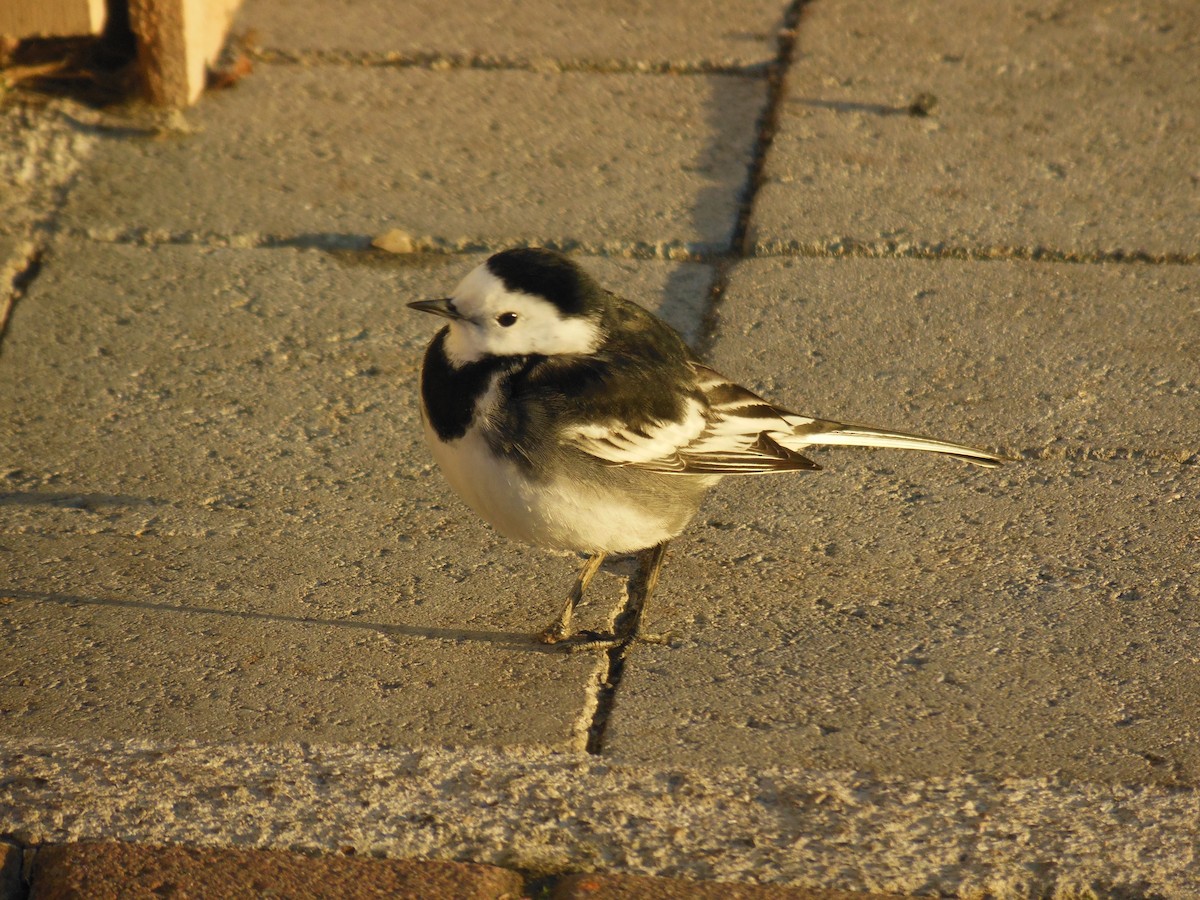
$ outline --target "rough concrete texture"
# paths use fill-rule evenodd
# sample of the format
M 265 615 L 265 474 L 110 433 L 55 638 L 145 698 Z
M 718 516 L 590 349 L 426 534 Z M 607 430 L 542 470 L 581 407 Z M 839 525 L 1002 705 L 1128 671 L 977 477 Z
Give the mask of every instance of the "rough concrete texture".
M 249 42 L 274 53 L 303 58 L 313 52 L 343 54 L 348 63 L 365 58 L 396 62 L 465 59 L 481 64 L 526 64 L 549 69 L 573 67 L 686 70 L 765 65 L 774 59 L 783 5 L 776 0 L 751 0 L 733 5 L 716 0 L 698 0 L 684 5 L 628 0 L 592 5 L 546 0 L 514 4 L 456 3 L 423 0 L 397 5 L 350 0 L 334 4 L 317 0 L 249 0 L 238 17 L 238 27 L 249 34 Z
M 251 244 L 278 239 L 357 244 L 392 227 L 454 246 L 526 241 L 583 244 L 594 249 L 621 247 L 714 249 L 728 246 L 746 179 L 765 93 L 763 80 L 728 76 L 665 77 L 498 71 L 278 66 L 262 70 L 233 90 L 211 96 L 189 119 L 193 132 L 168 139 L 115 137 L 98 146 L 88 182 L 72 193 L 64 221 L 80 233 L 101 239 L 202 240 Z M 185 184 L 204 184 L 202 191 L 179 190 Z
M 892 895 L 854 893 L 819 889 L 766 885 L 753 885 L 724 882 L 702 882 L 685 880 L 604 874 L 570 875 L 556 883 L 550 896 L 551 900 L 591 900 L 598 897 L 607 900 L 890 900 Z
M 839 247 L 862 242 L 873 248 L 951 248 L 982 256 L 1009 251 L 1071 255 L 1132 253 L 1199 259 L 1200 209 L 1195 143 L 1200 121 L 1193 87 L 1200 75 L 1200 5 L 1151 0 L 1102 6 L 1083 0 L 983 4 L 963 0 L 934 4 L 884 4 L 854 0 L 807 3 L 761 192 L 755 203 L 752 236 L 760 249 Z M 932 114 L 911 116 L 907 108 L 915 102 Z
M 407 900 L 511 900 L 520 895 L 524 880 L 518 873 L 493 867 L 449 862 L 363 859 L 339 855 L 315 857 L 278 851 L 139 846 L 108 842 L 45 847 L 37 852 L 32 879 L 32 900 L 62 900 L 84 897 L 96 900 L 139 900 L 168 896 L 182 900 L 210 898 L 279 896 L 301 900 L 335 897 L 351 900 L 382 897 Z
M 27 270 L 30 262 L 36 251 L 35 243 L 25 235 L 0 234 L 0 324 L 4 321 L 4 310 L 8 309 L 8 302 L 15 291 L 15 284 Z
M 86 159 L 95 141 L 90 131 L 95 117 L 89 112 L 65 101 L 48 101 L 36 103 L 0 97 L 0 241 L 11 235 L 28 235 L 35 225 L 46 220 L 61 202 L 62 192 Z M 7 282 L 0 282 L 0 293 L 7 287 Z M 0 265 L 9 255 L 5 252 L 0 258 Z
M 403 307 L 409 299 L 443 295 L 483 257 L 342 257 L 315 252 L 107 246 L 69 242 L 58 245 L 29 296 L 21 302 L 5 345 L 0 509 L 5 563 L 0 589 L 8 648 L 0 708 L 27 732 L 56 737 L 361 740 L 411 743 L 528 742 L 566 746 L 586 738 L 599 663 L 594 655 L 565 656 L 534 643 L 531 636 L 556 614 L 578 564 L 574 557 L 530 553 L 499 538 L 463 512 L 429 462 L 416 417 L 415 380 L 422 349 L 438 325 Z M 690 264 L 607 261 L 603 275 L 632 295 L 674 297 L 664 312 L 683 325 L 692 299 L 706 296 L 709 268 Z M 606 603 L 589 607 L 590 627 L 603 627 L 618 598 L 618 580 L 610 577 Z M 54 677 L 38 674 L 50 660 Z
M 966 774 L 926 779 L 775 766 L 765 754 L 754 768 L 639 766 L 575 754 L 519 748 L 413 749 L 299 744 L 166 746 L 134 743 L 8 741 L 0 745 L 10 807 L 4 826 L 28 843 L 103 839 L 211 846 L 226 844 L 334 852 L 352 846 L 358 854 L 469 860 L 539 873 L 605 871 L 704 880 L 780 883 L 833 889 L 977 897 L 1195 897 L 1200 891 L 1195 825 L 1200 815 L 1198 793 L 1145 785 L 1102 785 L 1043 777 L 997 779 Z
M 353 855 L 353 847 L 341 847 L 338 855 L 316 855 L 275 850 L 248 850 L 102 842 L 46 846 L 37 851 L 32 873 L 32 900 L 127 898 L 211 898 L 279 895 L 297 900 L 334 897 L 349 899 L 376 897 L 419 900 L 505 900 L 534 896 L 557 900 L 601 898 L 608 900 L 838 900 L 899 900 L 899 896 L 795 887 L 617 875 L 598 873 L 528 881 L 518 872 L 496 867 L 437 860 L 388 860 Z M 21 899 L 16 882 L 10 895 L 0 882 L 1 900 Z M 7 846 L 19 861 L 20 849 L 0 844 L 0 855 Z
M 95 140 L 87 132 L 91 114 L 67 102 L 55 101 L 35 104 L 5 97 L 0 88 L 0 336 L 4 333 L 12 309 L 26 282 L 36 270 L 36 260 L 46 239 L 46 228 L 61 203 L 65 189 L 88 156 Z

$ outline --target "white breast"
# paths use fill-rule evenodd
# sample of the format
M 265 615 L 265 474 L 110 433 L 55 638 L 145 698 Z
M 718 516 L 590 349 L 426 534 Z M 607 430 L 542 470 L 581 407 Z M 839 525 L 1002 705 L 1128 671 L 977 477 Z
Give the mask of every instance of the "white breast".
M 534 482 L 519 465 L 494 455 L 477 428 L 471 428 L 462 439 L 442 443 L 427 424 L 425 437 L 446 480 L 474 511 L 507 537 L 544 548 L 586 552 L 626 553 L 648 548 L 677 535 L 691 515 L 682 518 L 648 510 L 634 498 L 602 490 L 598 487 L 560 477 Z

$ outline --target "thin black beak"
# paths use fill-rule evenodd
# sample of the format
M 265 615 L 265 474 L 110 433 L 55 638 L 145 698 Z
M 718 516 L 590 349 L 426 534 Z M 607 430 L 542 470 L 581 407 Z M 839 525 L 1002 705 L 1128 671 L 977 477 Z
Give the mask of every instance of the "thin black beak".
M 438 299 L 415 301 L 407 304 L 408 308 L 430 313 L 454 320 L 463 318 L 454 307 L 453 299 L 445 299 Z

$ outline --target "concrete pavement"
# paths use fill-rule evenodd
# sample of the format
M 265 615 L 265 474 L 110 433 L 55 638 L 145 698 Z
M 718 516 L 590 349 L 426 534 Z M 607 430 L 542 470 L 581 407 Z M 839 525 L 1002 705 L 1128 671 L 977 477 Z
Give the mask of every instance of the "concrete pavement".
M 1200 659 L 1197 348 L 1200 344 L 1200 225 L 1194 92 L 1200 12 L 1165 0 L 1098 9 L 1084 1 L 981 8 L 967 3 L 668 4 L 584 14 L 547 2 L 502 14 L 488 4 L 329 7 L 249 0 L 240 21 L 256 72 L 165 130 L 142 112 L 12 103 L 2 110 L 0 266 L 12 312 L 0 348 L 0 772 L 0 831 L 25 845 L 104 840 L 459 860 L 550 876 L 591 871 L 898 894 L 1193 896 L 1200 891 Z M 578 561 L 509 544 L 475 519 L 442 482 L 421 443 L 414 399 L 416 368 L 431 325 L 402 304 L 443 293 L 488 251 L 529 242 L 568 248 L 608 286 L 663 313 L 721 370 L 801 412 L 981 443 L 1019 460 L 991 473 L 904 453 L 822 451 L 822 473 L 724 483 L 672 551 L 646 626 L 676 639 L 619 653 L 565 654 L 530 639 L 555 614 Z M 621 608 L 622 562 L 607 566 L 581 624 L 597 628 Z M 389 255 L 369 242 L 393 229 L 419 252 Z

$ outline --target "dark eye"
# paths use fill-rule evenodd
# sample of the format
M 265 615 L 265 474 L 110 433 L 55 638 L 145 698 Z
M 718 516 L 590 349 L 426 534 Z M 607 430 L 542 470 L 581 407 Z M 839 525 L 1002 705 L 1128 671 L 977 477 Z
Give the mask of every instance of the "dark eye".
M 512 312 L 506 312 L 497 316 L 496 320 L 499 325 L 506 328 L 515 324 L 518 318 L 516 314 Z

